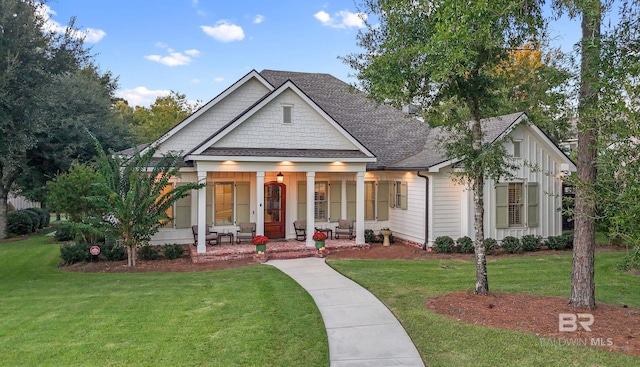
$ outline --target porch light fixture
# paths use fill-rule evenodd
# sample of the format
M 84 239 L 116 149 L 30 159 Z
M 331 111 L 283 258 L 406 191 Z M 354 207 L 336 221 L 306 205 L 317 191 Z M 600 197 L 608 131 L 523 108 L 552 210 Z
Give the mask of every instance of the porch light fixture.
M 277 175 L 277 182 L 279 183 L 283 183 L 284 177 L 284 176 L 280 171 Z

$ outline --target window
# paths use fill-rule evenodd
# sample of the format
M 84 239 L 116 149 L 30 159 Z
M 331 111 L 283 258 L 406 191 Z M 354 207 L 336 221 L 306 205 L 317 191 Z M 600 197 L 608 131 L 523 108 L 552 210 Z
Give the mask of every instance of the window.
M 234 196 L 234 184 L 231 182 L 226 182 L 222 183 L 214 183 L 214 207 L 215 205 L 214 222 L 215 225 L 230 225 L 234 224 L 234 204 L 233 200 Z
M 376 220 L 375 211 L 375 182 L 368 181 L 364 183 L 365 187 L 364 188 L 364 192 L 365 220 Z
M 511 183 L 497 183 L 495 186 L 495 211 L 496 228 L 501 229 L 506 229 L 510 227 L 526 227 L 533 228 L 538 226 L 540 217 L 539 194 L 539 184 L 535 182 L 522 183 L 524 182 L 513 182 Z
M 172 228 L 173 226 L 173 206 L 172 204 L 165 212 L 169 219 L 163 219 L 159 222 L 163 225 L 164 228 Z M 161 191 L 159 197 L 158 195 L 158 200 L 159 200 L 173 189 L 173 185 L 171 184 L 167 184 Z
M 394 181 L 394 191 L 393 206 L 405 210 L 408 208 L 407 195 L 407 183 L 400 181 Z
M 328 194 L 327 196 L 328 182 L 315 182 L 315 199 L 314 212 L 315 220 L 327 220 L 328 206 Z
M 522 183 L 509 183 L 508 188 L 508 216 L 509 226 L 523 226 L 523 212 Z
M 291 105 L 283 105 L 283 123 L 287 124 L 291 124 L 292 122 L 292 112 L 293 106 Z
M 516 158 L 521 158 L 521 141 L 513 141 L 513 157 Z

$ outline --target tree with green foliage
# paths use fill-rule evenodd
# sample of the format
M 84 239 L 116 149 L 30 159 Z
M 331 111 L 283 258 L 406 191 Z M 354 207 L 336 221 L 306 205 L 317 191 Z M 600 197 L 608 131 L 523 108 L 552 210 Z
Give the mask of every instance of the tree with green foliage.
M 149 108 L 137 106 L 134 110 L 134 116 L 135 124 L 134 129 L 138 143 L 147 143 L 153 141 L 168 131 L 195 111 L 197 106 L 192 105 L 186 99 L 186 95 L 173 91 L 167 96 L 157 97 L 154 103 Z
M 188 195 L 191 190 L 202 188 L 205 184 L 189 183 L 173 186 L 170 181 L 179 175 L 179 164 L 181 157 L 177 155 L 168 154 L 158 158 L 154 156 L 158 148 L 151 146 L 143 152 L 135 152 L 131 157 L 109 156 L 99 147 L 98 169 L 101 179 L 97 187 L 103 193 L 98 196 L 89 197 L 88 200 L 102 210 L 103 223 L 108 232 L 116 235 L 127 249 L 128 259 L 128 266 L 136 266 L 136 249 L 149 241 L 152 235 L 156 233 L 162 226 L 172 219 L 167 213 L 176 201 Z
M 42 3 L 32 0 L 2 0 L 0 4 L 0 238 L 6 238 L 7 200 L 8 194 L 14 187 L 16 182 L 23 174 L 27 159 L 27 152 L 37 144 L 37 136 L 48 128 L 47 114 L 42 113 L 52 84 L 61 76 L 74 71 L 88 62 L 89 57 L 81 39 L 76 38 L 72 22 L 66 34 L 59 34 L 46 30 Z
M 100 180 L 100 176 L 96 170 L 90 165 L 73 162 L 68 172 L 59 174 L 47 183 L 48 201 L 50 207 L 58 212 L 67 214 L 72 222 L 81 222 L 84 217 L 97 214 L 97 208 L 86 199 L 89 197 L 99 196 L 100 194 L 96 185 Z
M 112 111 L 112 97 L 117 86 L 117 81 L 109 72 L 102 74 L 95 67 L 90 65 L 81 69 L 56 76 L 46 90 L 46 94 L 41 106 L 41 114 L 47 118 L 47 130 L 36 133 L 36 144 L 26 152 L 26 161 L 16 185 L 22 194 L 34 201 L 46 203 L 46 182 L 61 172 L 66 172 L 74 161 L 91 162 L 97 154 L 92 136 L 96 138 L 107 151 L 118 151 L 129 147 L 133 144 L 131 134 L 127 126 L 117 124 L 116 116 Z
M 476 294 L 485 294 L 489 291 L 484 243 L 484 183 L 486 177 L 497 178 L 508 175 L 512 165 L 502 145 L 485 143 L 481 119 L 490 117 L 498 101 L 499 84 L 494 70 L 509 57 L 509 52 L 528 42 L 535 42 L 543 23 L 539 2 L 503 0 L 487 2 L 462 2 L 451 0 L 416 2 L 407 0 L 364 0 L 362 4 L 366 13 L 373 15 L 366 23 L 365 31 L 358 35 L 359 45 L 365 49 L 364 53 L 350 55 L 344 59 L 355 69 L 362 89 L 377 102 L 401 106 L 409 103 L 420 104 L 427 109 L 455 100 L 455 105 L 451 105 L 451 118 L 444 120 L 448 137 L 440 144 L 448 158 L 461 161 L 458 179 L 473 189 L 474 203 L 474 248 L 476 260 Z M 470 121 L 461 117 L 458 106 L 469 113 Z

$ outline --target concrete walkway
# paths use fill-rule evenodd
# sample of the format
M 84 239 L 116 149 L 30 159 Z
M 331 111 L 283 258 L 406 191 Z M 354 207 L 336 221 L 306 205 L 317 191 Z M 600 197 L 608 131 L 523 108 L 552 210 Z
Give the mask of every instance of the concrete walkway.
M 394 366 L 424 366 L 416 347 L 396 318 L 378 299 L 365 289 L 332 269 L 320 258 L 302 258 L 290 260 L 270 260 L 266 264 L 276 267 L 299 283 L 313 298 L 320 311 L 327 330 L 331 367 Z

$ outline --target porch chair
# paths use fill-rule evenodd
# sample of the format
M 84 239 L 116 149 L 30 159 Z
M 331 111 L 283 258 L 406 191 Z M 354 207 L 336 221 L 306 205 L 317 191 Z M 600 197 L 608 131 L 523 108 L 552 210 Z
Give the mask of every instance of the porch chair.
M 305 241 L 306 239 L 306 220 L 297 220 L 295 221 L 294 222 L 294 227 L 296 236 L 296 240 L 301 241 Z
M 339 240 L 341 234 L 343 236 L 348 235 L 350 240 L 354 237 L 353 232 L 354 225 L 354 221 L 352 220 L 339 219 L 338 224 L 338 225 L 335 230 L 334 237 Z
M 217 232 L 207 232 L 206 235 L 205 240 L 206 238 L 206 244 L 210 245 L 214 245 L 218 244 L 218 239 Z M 198 233 L 198 225 L 192 225 L 192 231 L 194 239 L 194 246 L 197 246 L 198 240 L 197 241 Z
M 241 240 L 252 240 L 256 233 L 256 223 L 254 222 L 241 222 L 239 226 L 239 228 L 236 233 L 236 243 L 239 244 L 241 243 Z

